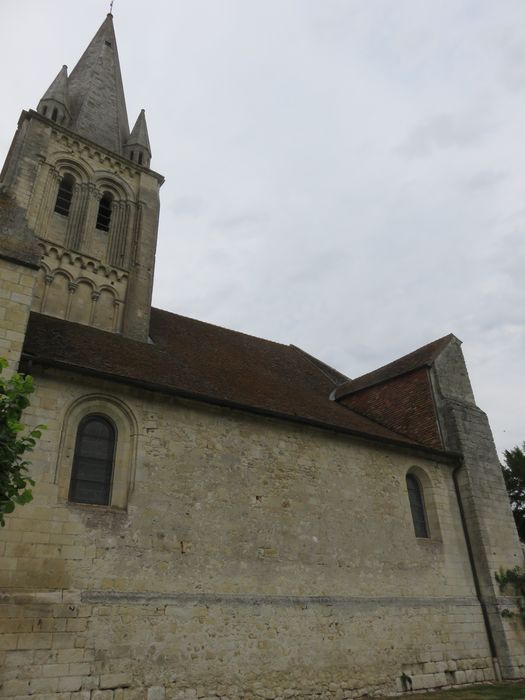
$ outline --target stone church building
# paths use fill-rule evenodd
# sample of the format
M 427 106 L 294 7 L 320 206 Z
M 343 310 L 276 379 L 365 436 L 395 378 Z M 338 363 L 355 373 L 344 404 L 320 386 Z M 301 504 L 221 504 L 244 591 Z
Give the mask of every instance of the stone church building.
M 34 501 L 10 514 L 0 534 L 0 697 L 75 700 L 353 698 L 525 676 L 525 634 L 518 620 L 500 614 L 516 602 L 499 591 L 494 572 L 523 562 L 487 417 L 476 405 L 458 339 L 450 334 L 360 378 L 348 378 L 297 347 L 264 340 L 150 307 L 162 176 L 150 168 L 152 156 L 144 111 L 129 128 L 112 18 L 109 14 L 71 73 L 64 66 L 34 110 L 23 111 L 0 178 L 0 354 L 16 369 L 33 374 L 36 386 L 26 422 L 48 426 L 33 455 Z

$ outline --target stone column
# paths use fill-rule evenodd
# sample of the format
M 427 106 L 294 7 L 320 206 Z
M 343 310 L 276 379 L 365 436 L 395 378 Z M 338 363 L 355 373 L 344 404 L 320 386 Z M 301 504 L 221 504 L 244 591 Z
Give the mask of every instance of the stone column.
M 110 264 L 122 268 L 126 266 L 126 256 L 129 220 L 129 202 L 124 201 L 120 202 L 115 201 L 113 204 L 112 219 L 111 225 L 108 252 L 108 260 Z
M 40 173 L 40 177 L 44 178 L 43 190 L 35 221 L 35 231 L 41 236 L 46 238 L 49 222 L 54 209 L 61 177 L 59 172 L 54 167 L 44 162 L 41 168 Z
M 78 284 L 74 282 L 70 282 L 68 286 L 68 291 L 69 293 L 67 303 L 65 318 L 69 320 L 73 300 L 73 296 L 78 287 Z
M 73 195 L 68 221 L 66 240 L 66 247 L 72 250 L 80 252 L 82 248 L 84 229 L 89 196 L 89 187 L 87 183 L 75 183 Z
M 43 291 L 42 296 L 40 308 L 40 312 L 44 313 L 45 311 L 46 302 L 49 290 L 49 288 L 53 282 L 54 276 L 49 273 L 45 275 L 44 282 L 45 282 Z
M 120 332 L 120 317 L 121 301 L 118 299 L 114 299 L 114 305 L 113 328 L 113 332 Z
M 94 321 L 96 308 L 96 304 L 98 300 L 100 297 L 100 292 L 96 291 L 94 291 L 91 295 L 91 301 L 92 301 L 90 313 L 89 325 L 93 325 Z
M 87 187 L 87 200 L 85 212 L 85 217 L 81 231 L 84 252 L 89 255 L 92 254 L 92 247 L 93 235 L 96 225 L 97 218 L 100 200 L 102 196 L 95 186 L 90 183 Z

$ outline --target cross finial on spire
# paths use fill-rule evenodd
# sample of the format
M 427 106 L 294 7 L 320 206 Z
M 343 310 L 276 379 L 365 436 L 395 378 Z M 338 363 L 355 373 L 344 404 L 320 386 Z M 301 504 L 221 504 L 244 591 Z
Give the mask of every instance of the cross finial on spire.
M 110 3 L 109 14 L 112 14 L 113 10 L 113 6 L 114 0 L 111 0 Z

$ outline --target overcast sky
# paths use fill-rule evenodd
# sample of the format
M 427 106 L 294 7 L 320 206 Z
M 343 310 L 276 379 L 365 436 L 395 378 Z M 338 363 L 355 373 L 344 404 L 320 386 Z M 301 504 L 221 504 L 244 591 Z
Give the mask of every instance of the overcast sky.
M 354 378 L 451 331 L 461 339 L 478 403 L 489 415 L 499 450 L 525 441 L 524 317 L 525 313 L 525 3 L 521 0 L 155 0 L 115 0 L 114 17 L 130 121 L 145 107 L 153 153 L 152 167 L 167 177 L 163 190 L 154 300 L 156 306 L 305 349 Z M 0 42 L 3 59 L 0 120 L 0 159 L 5 157 L 21 109 L 34 107 L 64 62 L 71 70 L 107 13 L 109 4 L 100 0 L 0 0 Z

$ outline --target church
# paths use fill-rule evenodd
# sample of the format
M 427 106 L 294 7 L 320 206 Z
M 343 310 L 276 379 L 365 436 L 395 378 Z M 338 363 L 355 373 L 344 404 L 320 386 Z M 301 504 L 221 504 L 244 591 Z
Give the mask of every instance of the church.
M 9 514 L 0 535 L 0 698 L 76 700 L 238 700 L 242 698 L 339 700 L 525 677 L 525 632 L 519 619 L 501 613 L 517 609 L 517 599 L 500 590 L 494 574 L 522 564 L 523 559 L 487 417 L 476 404 L 459 341 L 453 334 L 438 339 L 363 376 L 351 379 L 297 347 L 261 339 L 151 307 L 162 176 L 152 168 L 152 154 L 144 110 L 129 127 L 112 17 L 109 13 L 71 73 L 64 65 L 35 108 L 23 111 L 0 177 L 0 355 L 8 359 L 8 370 L 32 374 L 36 388 L 24 422 L 48 426 L 31 457 L 35 500 Z

